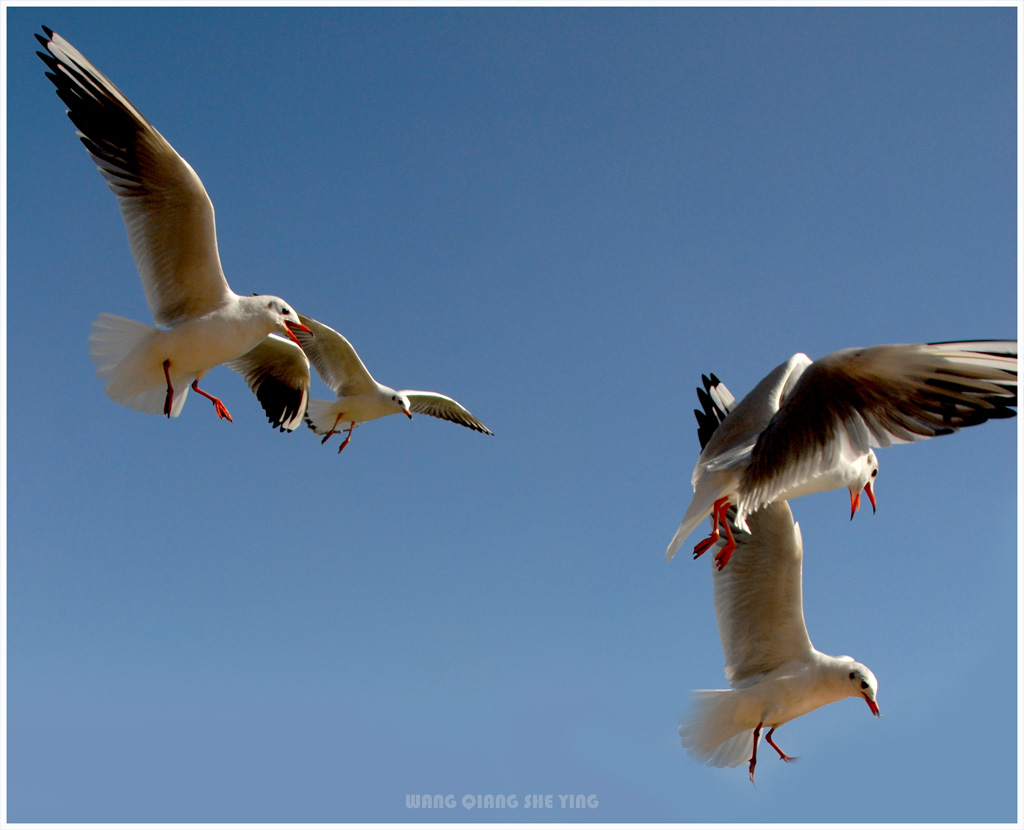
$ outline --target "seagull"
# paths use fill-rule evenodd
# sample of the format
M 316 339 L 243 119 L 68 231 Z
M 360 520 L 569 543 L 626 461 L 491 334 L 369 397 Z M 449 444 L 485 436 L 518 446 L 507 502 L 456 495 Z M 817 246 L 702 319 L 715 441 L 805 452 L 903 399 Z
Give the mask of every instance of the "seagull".
M 731 505 L 737 507 L 735 526 L 748 532 L 746 518 L 767 504 L 845 486 L 851 494 L 851 519 L 859 508 L 862 489 L 876 508 L 872 484 L 879 470 L 873 448 L 921 440 L 993 419 L 1014 416 L 1017 403 L 1017 341 L 965 341 L 940 343 L 884 345 L 838 351 L 812 362 L 805 354 L 797 354 L 768 374 L 745 398 L 734 406 L 701 452 L 691 478 L 695 496 L 666 552 L 669 561 L 704 517 L 712 515 L 712 533 L 694 548 L 694 559 L 717 543 L 721 524 L 728 539 L 715 556 L 718 567 L 724 568 L 736 547 L 726 513 Z
M 779 726 L 828 704 L 850 697 L 862 697 L 877 718 L 877 680 L 869 668 L 847 656 L 831 656 L 814 649 L 807 632 L 802 608 L 802 538 L 787 501 L 770 504 L 749 516 L 750 535 L 735 529 L 736 547 L 729 569 L 713 568 L 714 603 L 730 690 L 695 690 L 693 711 L 679 728 L 682 743 L 692 757 L 708 765 L 736 767 L 749 760 L 749 777 L 753 783 L 759 739 L 764 728 L 766 742 L 787 762 L 794 760 L 773 741 L 772 735 Z
M 776 501 L 753 513 L 748 520 L 750 534 L 735 528 L 736 549 L 729 569 L 712 568 L 714 603 L 719 633 L 726 662 L 725 674 L 731 689 L 694 691 L 694 707 L 679 728 L 680 740 L 690 756 L 712 767 L 736 767 L 747 761 L 749 776 L 753 784 L 760 735 L 766 729 L 765 739 L 783 761 L 794 761 L 771 738 L 777 727 L 825 705 L 853 696 L 864 699 L 873 715 L 879 716 L 876 678 L 869 668 L 847 656 L 830 656 L 815 649 L 808 636 L 802 607 L 802 537 L 787 501 Z
M 136 411 L 173 417 L 181 413 L 189 388 L 210 400 L 219 418 L 233 420 L 224 403 L 197 384 L 215 366 L 237 360 L 233 368 L 245 374 L 260 399 L 272 423 L 290 431 L 302 422 L 309 383 L 308 363 L 303 378 L 297 354 L 285 352 L 291 359 L 287 372 L 275 366 L 280 345 L 267 339 L 272 332 L 284 333 L 301 355 L 294 333 L 305 328 L 292 308 L 279 297 L 268 295 L 238 296 L 228 285 L 219 260 L 212 203 L 198 175 L 116 87 L 64 38 L 43 26 L 45 36 L 35 35 L 47 52 L 38 52 L 79 136 L 118 201 L 132 252 L 156 327 L 103 312 L 93 324 L 89 339 L 90 353 L 109 398 Z
M 371 375 L 348 340 L 335 330 L 300 313 L 300 319 L 307 331 L 298 333 L 297 339 L 322 380 L 338 396 L 336 401 L 310 399 L 305 417 L 308 426 L 318 435 L 323 435 L 322 444 L 337 432 L 343 431 L 347 433 L 339 448 L 339 454 L 349 444 L 353 430 L 358 424 L 386 416 L 401 413 L 411 419 L 413 412 L 447 420 L 488 435 L 494 434 L 464 407 L 450 397 L 434 392 L 410 390 L 396 390 L 378 383 Z

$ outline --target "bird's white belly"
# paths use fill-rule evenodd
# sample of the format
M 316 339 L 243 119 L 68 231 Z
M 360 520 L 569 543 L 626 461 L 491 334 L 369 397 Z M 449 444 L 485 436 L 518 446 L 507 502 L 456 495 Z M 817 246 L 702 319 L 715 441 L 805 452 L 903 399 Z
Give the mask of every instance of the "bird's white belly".
M 254 321 L 248 320 L 243 321 L 211 314 L 187 322 L 160 333 L 151 345 L 150 352 L 155 360 L 162 365 L 163 360 L 169 360 L 175 373 L 201 376 L 214 367 L 243 355 L 262 341 L 267 334 L 265 325 L 253 325 Z
M 117 401 L 151 390 L 165 389 L 167 381 L 164 372 L 164 362 L 169 361 L 168 370 L 173 388 L 180 392 L 194 379 L 200 378 L 216 366 L 240 356 L 259 343 L 267 335 L 251 321 L 241 321 L 212 314 L 186 322 L 168 330 L 152 328 L 150 335 L 142 339 L 118 364 L 106 388 L 107 394 Z
M 360 395 L 342 398 L 335 404 L 332 411 L 336 415 L 340 415 L 343 421 L 361 423 L 373 420 L 392 414 L 396 414 L 396 408 L 386 405 L 378 395 Z
M 760 722 L 772 726 L 777 726 L 791 721 L 840 698 L 830 687 L 819 682 L 818 674 L 810 663 L 804 664 L 791 664 L 774 672 L 759 684 L 745 691 L 746 699 L 741 707 L 746 722 L 753 726 Z

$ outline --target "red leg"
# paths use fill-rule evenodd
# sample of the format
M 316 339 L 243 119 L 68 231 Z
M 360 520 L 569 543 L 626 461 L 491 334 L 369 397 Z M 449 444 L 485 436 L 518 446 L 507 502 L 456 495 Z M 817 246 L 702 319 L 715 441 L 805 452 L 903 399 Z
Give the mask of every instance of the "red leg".
M 351 422 L 348 430 L 347 431 L 347 436 L 341 444 L 338 451 L 339 453 L 345 449 L 351 438 L 352 432 L 357 422 Z
M 173 388 L 169 376 L 169 371 L 170 361 L 168 359 L 163 362 L 163 369 L 165 376 L 167 387 L 167 392 L 164 407 L 164 414 L 169 418 L 171 415 L 171 411 L 173 399 Z
M 749 776 L 752 784 L 754 784 L 754 771 L 756 764 L 757 749 L 761 730 L 764 722 L 759 722 L 753 733 L 753 747 L 752 756 L 749 763 Z
M 698 558 L 702 555 L 716 543 L 720 537 L 718 526 L 720 521 L 726 524 L 726 528 L 728 532 L 727 522 L 725 520 L 725 514 L 729 506 L 729 499 L 725 496 L 715 501 L 711 512 L 712 526 L 712 531 L 710 535 L 695 546 L 693 558 Z
M 727 541 L 715 558 L 719 570 L 722 570 L 727 564 L 737 546 L 727 519 L 723 512 L 722 519 L 722 524 L 726 531 Z
M 194 391 L 212 401 L 214 405 L 218 417 L 222 419 L 226 418 L 229 422 L 233 422 L 232 417 L 222 402 L 217 398 L 198 388 L 198 379 L 195 379 L 191 385 L 191 387 Z
M 787 755 L 776 745 L 772 739 L 772 735 L 775 730 L 775 726 L 765 735 L 767 743 L 771 745 L 779 755 L 782 760 L 788 762 L 792 762 L 796 760 L 796 757 L 792 757 Z
M 323 436 L 321 443 L 324 444 L 329 438 L 335 434 L 336 429 L 344 413 L 339 413 L 336 419 L 334 424 L 328 432 Z

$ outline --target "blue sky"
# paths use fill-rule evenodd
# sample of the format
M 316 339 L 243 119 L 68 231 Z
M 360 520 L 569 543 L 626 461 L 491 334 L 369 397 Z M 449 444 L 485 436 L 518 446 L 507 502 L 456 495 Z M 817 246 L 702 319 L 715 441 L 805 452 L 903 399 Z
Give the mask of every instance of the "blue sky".
M 754 789 L 743 770 L 706 769 L 685 756 L 675 731 L 690 689 L 725 686 L 707 562 L 662 556 L 690 498 L 689 478 L 699 450 L 692 411 L 701 373 L 714 371 L 739 397 L 788 356 L 877 343 L 1014 337 L 1017 330 L 1016 9 L 146 9 L 7 8 L 7 381 L 8 817 L 13 821 L 308 821 L 1010 822 L 1018 819 L 1016 420 L 880 453 L 879 512 L 848 521 L 846 493 L 823 493 L 793 503 L 805 538 L 805 612 L 813 643 L 826 653 L 854 655 L 878 675 L 881 720 L 852 698 L 782 727 L 775 737 L 798 764 L 763 757 Z M 87 355 L 89 324 L 103 311 L 151 322 L 115 202 L 78 141 L 34 51 L 41 24 L 57 30 L 106 73 L 198 171 L 216 207 L 221 261 L 235 291 L 274 293 L 346 335 L 381 382 L 451 394 L 496 432 L 493 438 L 425 417 L 384 419 L 359 428 L 342 456 L 307 431 L 273 432 L 240 376 L 217 368 L 204 383 L 235 415 L 230 425 L 194 396 L 174 421 L 132 412 L 107 400 Z M 453 794 L 459 807 L 428 813 L 405 808 L 406 793 Z M 516 810 L 465 810 L 465 794 L 517 794 Z M 594 809 L 560 810 L 563 793 L 596 795 Z M 554 795 L 552 809 L 524 809 L 526 794 Z

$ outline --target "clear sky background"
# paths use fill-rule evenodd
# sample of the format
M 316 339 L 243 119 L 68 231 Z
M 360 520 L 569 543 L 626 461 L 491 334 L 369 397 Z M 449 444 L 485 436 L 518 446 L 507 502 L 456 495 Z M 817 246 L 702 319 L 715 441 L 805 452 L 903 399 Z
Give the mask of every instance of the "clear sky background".
M 788 356 L 871 344 L 1017 336 L 1016 9 L 133 9 L 7 9 L 8 679 L 9 818 L 14 821 L 398 821 L 1009 822 L 1017 819 L 1017 421 L 880 452 L 879 511 L 850 521 L 845 491 L 804 498 L 792 505 L 805 534 L 805 618 L 817 648 L 860 659 L 878 675 L 881 720 L 851 698 L 780 728 L 777 742 L 800 762 L 787 766 L 765 752 L 752 788 L 743 769 L 708 769 L 687 758 L 675 733 L 691 689 L 726 685 L 711 601 L 710 562 L 663 556 L 688 502 L 697 447 L 694 387 L 712 370 L 740 397 Z M 103 311 L 151 322 L 114 198 L 88 158 L 34 52 L 42 23 L 62 34 L 109 76 L 198 171 L 215 205 L 223 266 L 235 291 L 273 293 L 347 335 L 380 382 L 451 394 L 495 431 L 494 438 L 426 417 L 390 418 L 359 427 L 342 456 L 304 429 L 274 432 L 240 376 L 220 367 L 205 380 L 236 418 L 224 423 L 195 395 L 174 421 L 132 412 L 107 400 L 87 354 L 89 324 Z M 408 793 L 517 795 L 515 811 L 407 810 Z M 596 795 L 596 809 L 559 810 L 563 793 Z M 555 795 L 552 809 L 524 809 L 526 794 Z

